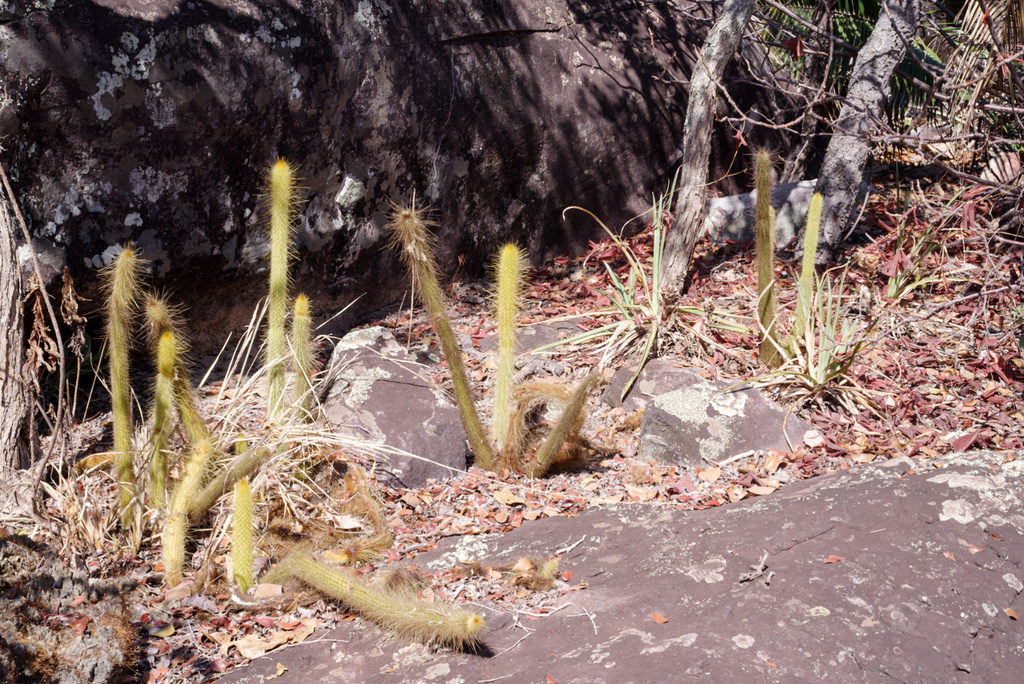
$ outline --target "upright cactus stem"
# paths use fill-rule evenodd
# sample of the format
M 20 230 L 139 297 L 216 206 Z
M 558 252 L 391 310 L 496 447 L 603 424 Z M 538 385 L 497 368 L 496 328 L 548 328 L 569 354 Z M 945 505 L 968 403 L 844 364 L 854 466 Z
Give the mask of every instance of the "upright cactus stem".
M 314 359 L 312 341 L 312 323 L 309 300 L 304 294 L 298 294 L 295 299 L 293 309 L 291 340 L 294 356 L 294 370 L 295 374 L 294 395 L 294 404 L 301 417 L 307 419 L 311 416 L 313 401 L 312 376 Z
M 185 542 L 189 527 L 188 513 L 191 502 L 200 492 L 204 478 L 214 455 L 214 449 L 210 440 L 205 440 L 194 445 L 187 461 L 183 475 L 173 495 L 170 509 L 165 524 L 163 538 L 163 560 L 165 568 L 165 584 L 170 587 L 176 586 L 182 578 Z
M 254 509 L 252 493 L 247 479 L 242 479 L 235 483 L 234 492 L 234 501 L 232 543 L 231 549 L 233 573 L 235 583 L 242 592 L 247 592 L 254 586 L 253 567 L 253 549 L 254 545 L 253 534 L 253 517 Z
M 270 258 L 269 281 L 268 328 L 266 344 L 266 365 L 268 369 L 268 413 L 271 420 L 277 419 L 283 407 L 285 383 L 284 365 L 288 350 L 285 329 L 288 305 L 289 263 L 291 248 L 291 232 L 297 200 L 295 169 L 285 159 L 278 159 L 269 172 L 267 199 L 269 210 Z
M 456 402 L 471 450 L 479 467 L 485 470 L 492 470 L 496 461 L 496 454 L 483 427 L 478 414 L 459 346 L 445 309 L 444 295 L 438 281 L 437 270 L 433 255 L 433 244 L 423 210 L 417 207 L 414 200 L 406 207 L 395 206 L 389 226 L 403 259 L 412 273 L 414 282 L 418 288 L 432 326 L 436 332 L 452 378 Z
M 790 339 L 790 346 L 796 345 L 804 335 L 809 318 L 814 294 L 816 272 L 814 264 L 819 235 L 822 206 L 822 196 L 817 192 L 812 198 L 809 206 L 805 228 L 805 234 L 801 272 L 798 287 L 797 307 Z
M 163 509 L 166 505 L 166 450 L 174 424 L 172 418 L 175 402 L 174 382 L 179 362 L 178 344 L 173 333 L 168 329 L 162 333 L 158 341 L 156 354 L 157 366 L 153 402 L 153 429 L 150 468 L 150 498 L 154 508 Z
M 777 340 L 777 311 L 774 281 L 774 263 L 776 242 L 774 212 L 771 206 L 771 162 L 767 151 L 761 150 L 756 154 L 755 167 L 755 183 L 757 192 L 756 217 L 756 255 L 758 279 L 757 284 L 757 317 L 761 339 L 760 348 L 760 357 L 762 362 L 771 367 L 776 367 L 781 364 L 782 359 Z
M 106 328 L 110 373 L 110 384 L 113 418 L 114 446 L 119 495 L 118 502 L 123 528 L 131 528 L 135 519 L 133 503 L 136 499 L 136 482 L 133 463 L 132 432 L 132 416 L 129 379 L 130 321 L 137 307 L 141 269 L 141 261 L 132 246 L 126 246 L 103 274 L 106 298 Z
M 498 335 L 499 341 L 497 375 L 495 389 L 494 410 L 492 433 L 500 448 L 504 448 L 502 441 L 506 438 L 513 406 L 513 378 L 515 367 L 515 339 L 516 319 L 518 312 L 518 301 L 522 285 L 522 279 L 525 268 L 525 253 L 514 244 L 506 244 L 500 249 L 496 267 L 496 284 L 494 298 L 495 317 L 498 323 Z
M 153 353 L 157 372 L 155 376 L 152 413 L 153 422 L 150 455 L 150 501 L 155 508 L 162 509 L 166 507 L 166 449 L 174 427 L 173 417 L 176 405 L 175 386 L 182 362 L 182 349 L 175 331 L 174 316 L 169 305 L 162 297 L 147 294 L 144 305 L 149 334 L 149 343 Z

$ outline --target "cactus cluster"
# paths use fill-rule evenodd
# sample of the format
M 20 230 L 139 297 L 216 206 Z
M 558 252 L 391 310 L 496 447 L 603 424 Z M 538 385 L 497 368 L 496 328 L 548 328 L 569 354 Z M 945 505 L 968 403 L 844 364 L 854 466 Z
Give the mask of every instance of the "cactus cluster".
M 165 580 L 171 586 L 181 580 L 188 527 L 200 519 L 223 495 L 236 485 L 235 501 L 247 501 L 242 482 L 271 455 L 267 448 L 246 449 L 228 467 L 214 469 L 223 456 L 205 418 L 198 409 L 184 359 L 185 347 L 173 309 L 162 296 L 142 293 L 142 263 L 135 249 L 127 245 L 103 273 L 106 291 L 106 325 L 114 431 L 114 459 L 118 483 L 118 507 L 123 529 L 130 532 L 136 545 L 141 532 L 142 506 L 147 488 L 135 472 L 129 367 L 133 323 L 142 302 L 155 370 L 151 413 L 152 437 L 146 451 L 149 465 L 148 494 L 150 505 L 159 510 L 167 509 L 163 532 Z M 284 160 L 278 160 L 269 171 L 267 184 L 268 226 L 271 242 L 266 364 L 269 388 L 268 414 L 279 420 L 285 408 L 285 367 L 290 363 L 296 377 L 293 390 L 295 413 L 300 420 L 311 419 L 313 388 L 312 326 L 309 299 L 300 293 L 293 302 L 290 340 L 285 329 L 288 316 L 288 265 L 291 248 L 291 230 L 298 201 L 294 168 Z M 177 424 L 183 427 L 187 457 L 174 493 L 168 497 L 168 446 Z
M 770 203 L 772 184 L 770 179 L 771 165 L 770 155 L 761 149 L 755 156 L 755 185 L 757 193 L 756 213 L 757 322 L 761 339 L 760 358 L 763 363 L 773 368 L 780 366 L 788 355 L 797 354 L 797 346 L 805 334 L 815 296 L 816 274 L 814 260 L 818 242 L 822 205 L 822 196 L 815 193 L 810 202 L 805 227 L 801 275 L 798 282 L 797 303 L 792 329 L 785 344 L 780 343 L 774 276 L 774 259 L 776 244 L 774 211 Z
M 513 245 L 506 245 L 499 251 L 496 268 L 495 312 L 499 327 L 499 355 L 494 417 L 490 437 L 486 432 L 477 410 L 457 339 L 446 312 L 444 296 L 439 282 L 432 238 L 424 210 L 416 205 L 415 196 L 409 205 L 394 206 L 389 225 L 394 242 L 407 266 L 438 338 L 451 375 L 456 403 L 468 441 L 478 467 L 493 471 L 505 468 L 534 477 L 541 476 L 556 464 L 575 460 L 582 452 L 579 432 L 583 422 L 586 398 L 598 379 L 594 372 L 568 392 L 561 386 L 536 381 L 513 388 L 515 320 L 525 261 L 522 251 Z M 543 440 L 539 440 L 539 424 L 526 418 L 543 404 L 560 403 L 563 408 L 557 421 Z

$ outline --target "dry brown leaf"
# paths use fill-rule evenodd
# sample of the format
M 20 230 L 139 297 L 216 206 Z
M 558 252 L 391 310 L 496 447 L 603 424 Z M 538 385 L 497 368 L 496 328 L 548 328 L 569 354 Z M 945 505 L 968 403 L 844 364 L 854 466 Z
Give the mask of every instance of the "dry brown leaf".
M 1012 619 L 1014 620 L 1018 620 L 1019 618 L 1018 614 L 1016 613 L 1014 609 L 1010 608 L 1006 608 L 1004 612 Z
M 319 622 L 314 618 L 307 617 L 300 619 L 303 627 L 292 632 L 292 643 L 301 643 L 313 633 Z
M 651 616 L 653 622 L 659 624 L 663 624 L 668 622 L 668 618 L 664 617 L 661 613 L 653 613 Z
M 525 505 L 526 501 L 506 488 L 494 493 L 494 498 L 500 503 L 507 505 Z
M 596 497 L 590 500 L 591 505 L 605 505 L 616 504 L 622 501 L 624 495 L 620 494 L 610 496 Z
M 712 483 L 717 481 L 721 476 L 721 469 L 717 467 L 710 467 L 700 470 L 697 474 L 698 478 L 705 482 Z
M 640 501 L 648 501 L 654 498 L 657 494 L 657 490 L 646 489 L 629 484 L 626 484 L 625 487 L 631 498 Z
M 767 486 L 753 485 L 748 488 L 748 492 L 756 496 L 764 496 L 774 492 L 776 488 Z
M 765 459 L 763 469 L 769 474 L 773 474 L 785 461 L 776 454 L 769 454 Z
M 726 488 L 726 493 L 731 502 L 735 503 L 741 500 L 747 496 L 747 490 L 743 487 L 734 485 Z
M 513 565 L 512 570 L 518 572 L 523 573 L 527 573 L 533 571 L 533 565 L 528 558 L 521 558 Z

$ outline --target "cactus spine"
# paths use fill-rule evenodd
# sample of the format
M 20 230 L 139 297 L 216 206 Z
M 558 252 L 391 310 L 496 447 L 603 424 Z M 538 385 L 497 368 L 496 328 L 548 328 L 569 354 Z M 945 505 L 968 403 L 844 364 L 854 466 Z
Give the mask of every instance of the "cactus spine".
M 818 243 L 822 205 L 822 197 L 818 192 L 812 197 L 808 210 L 805 231 L 805 235 L 801 274 L 798 286 L 797 307 L 790 339 L 791 345 L 795 345 L 805 332 L 814 295 L 815 273 L 815 266 L 814 262 Z
M 271 248 L 270 253 L 269 284 L 268 327 L 266 346 L 266 364 L 268 368 L 268 415 L 272 421 L 281 413 L 284 397 L 284 361 L 287 355 L 287 341 L 285 335 L 289 276 L 288 271 L 291 246 L 291 233 L 294 209 L 297 204 L 295 169 L 284 159 L 278 159 L 271 169 L 269 176 L 268 202 L 270 211 L 269 226 Z
M 471 450 L 479 467 L 486 470 L 493 470 L 496 454 L 482 426 L 476 407 L 458 343 L 446 313 L 443 293 L 439 284 L 433 254 L 433 247 L 423 210 L 416 207 L 415 197 L 410 205 L 403 207 L 395 207 L 389 227 L 418 288 L 432 326 L 437 334 L 452 377 L 456 403 Z
M 761 150 L 756 154 L 755 167 L 755 183 L 757 192 L 756 217 L 756 255 L 758 279 L 757 284 L 757 318 L 761 340 L 760 347 L 760 359 L 768 366 L 777 367 L 782 361 L 776 338 L 777 317 L 774 281 L 775 234 L 774 213 L 770 203 L 772 190 L 770 176 L 771 162 L 767 151 Z
M 233 573 L 235 583 L 241 591 L 247 592 L 254 586 L 253 569 L 253 496 L 247 480 L 243 478 L 237 481 L 234 488 L 234 501 L 232 546 L 231 550 Z
M 304 419 L 310 417 L 313 403 L 312 376 L 313 370 L 312 325 L 309 300 L 304 294 L 298 294 L 295 299 L 293 307 L 291 342 L 294 353 L 294 368 L 295 372 L 294 401 L 296 408 Z
M 312 558 L 308 553 L 297 552 L 282 562 L 281 571 L 294 577 L 353 608 L 366 618 L 395 633 L 413 640 L 461 649 L 470 648 L 476 644 L 484 627 L 484 617 L 473 611 L 418 600 L 408 591 L 392 591 L 370 586 L 364 581 Z
M 135 311 L 138 299 L 141 262 L 134 249 L 127 245 L 104 274 L 107 300 L 106 309 L 106 327 L 110 372 L 110 386 L 113 416 L 115 464 L 119 486 L 119 509 L 122 519 L 122 526 L 126 529 L 132 526 L 136 484 L 133 465 L 132 432 L 132 419 L 129 377 L 130 320 Z
M 193 445 L 182 476 L 172 498 L 171 506 L 165 523 L 163 539 L 163 559 L 165 570 L 165 584 L 171 588 L 181 582 L 184 557 L 184 547 L 189 525 L 188 513 L 190 502 L 199 492 L 203 479 L 214 454 L 212 442 L 207 439 Z
M 492 433 L 501 449 L 508 430 L 512 408 L 513 392 L 513 376 L 515 368 L 515 333 L 518 302 L 525 265 L 525 253 L 514 244 L 506 244 L 500 249 L 496 267 L 495 312 L 498 323 L 499 348 Z

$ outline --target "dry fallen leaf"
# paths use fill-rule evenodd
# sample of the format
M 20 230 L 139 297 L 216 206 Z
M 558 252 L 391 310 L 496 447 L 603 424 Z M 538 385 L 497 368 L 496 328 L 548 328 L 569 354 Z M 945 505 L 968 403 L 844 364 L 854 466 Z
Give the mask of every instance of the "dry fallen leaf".
M 627 491 L 633 499 L 640 501 L 648 501 L 654 498 L 657 494 L 657 490 L 646 489 L 626 483 L 625 487 Z
M 775 491 L 775 487 L 757 485 L 753 485 L 748 488 L 748 492 L 756 496 L 764 496 L 769 494 Z
M 175 630 L 174 626 L 171 624 L 167 624 L 155 629 L 151 628 L 150 635 L 161 638 L 165 638 L 174 634 Z
M 516 495 L 508 489 L 503 489 L 493 494 L 496 500 L 505 505 L 525 505 L 526 501 L 522 498 Z
M 618 494 L 612 496 L 596 497 L 590 500 L 591 505 L 604 505 L 615 504 L 621 502 L 623 498 L 623 494 Z
M 747 496 L 747 491 L 742 487 L 733 485 L 726 488 L 726 493 L 731 502 L 735 503 Z
M 222 655 L 227 655 L 229 649 L 232 644 L 232 640 L 231 635 L 221 632 L 210 632 L 202 631 L 203 634 L 212 641 L 220 645 L 220 650 Z
M 512 570 L 518 572 L 523 573 L 527 573 L 533 571 L 533 565 L 528 558 L 521 558 L 513 565 Z
M 821 432 L 814 430 L 807 430 L 803 436 L 803 441 L 805 445 L 811 448 L 819 447 L 824 445 L 824 437 Z
M 771 453 L 765 458 L 763 469 L 769 474 L 773 474 L 786 461 L 777 454 Z
M 829 564 L 839 562 L 844 560 L 846 558 L 834 555 L 829 555 L 823 562 L 823 564 Z
M 289 669 L 281 663 L 276 663 L 276 673 L 266 677 L 267 680 L 273 679 L 281 676 L 284 672 Z
M 658 624 L 663 624 L 668 622 L 668 618 L 664 617 L 661 613 L 654 613 L 650 616 L 654 622 Z
M 1015 611 L 1015 610 L 1011 608 L 1006 608 L 1005 612 L 1010 618 L 1014 620 L 1018 620 L 1019 619 L 1018 615 Z
M 697 473 L 698 478 L 705 482 L 712 483 L 718 480 L 721 476 L 721 469 L 717 467 L 710 467 L 703 469 Z

